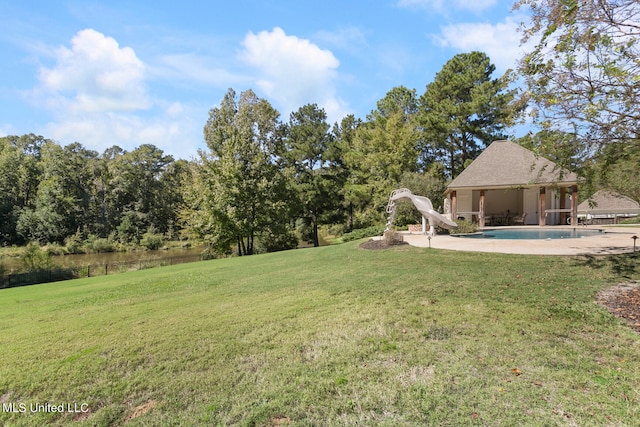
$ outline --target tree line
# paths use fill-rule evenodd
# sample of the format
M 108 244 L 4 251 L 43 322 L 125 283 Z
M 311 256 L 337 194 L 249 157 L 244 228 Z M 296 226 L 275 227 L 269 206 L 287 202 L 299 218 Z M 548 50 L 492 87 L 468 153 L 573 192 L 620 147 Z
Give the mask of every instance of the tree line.
M 314 104 L 303 105 L 285 121 L 269 102 L 248 89 L 238 94 L 230 88 L 218 106 L 211 109 L 203 132 L 207 147 L 195 160 L 176 160 L 153 145 L 145 144 L 129 152 L 114 145 L 100 154 L 77 143 L 63 146 L 37 135 L 0 137 L 0 168 L 5 172 L 0 179 L 0 245 L 24 244 L 30 241 L 64 243 L 69 239 L 96 236 L 126 243 L 138 241 L 144 233 L 151 231 L 173 237 L 186 237 L 204 241 L 217 253 L 253 254 L 257 249 L 269 251 L 295 247 L 300 239 L 319 245 L 318 228 L 329 224 L 339 233 L 384 222 L 384 207 L 390 190 L 400 185 L 408 186 L 440 203 L 446 179 L 456 175 L 491 141 L 503 138 L 521 110 L 510 87 L 510 73 L 494 78 L 495 67 L 484 53 L 473 52 L 452 57 L 419 97 L 415 90 L 401 86 L 391 89 L 364 121 L 350 114 L 331 126 L 323 109 Z M 408 211 L 406 221 L 419 221 Z
M 84 239 L 88 236 L 110 237 L 123 243 L 138 242 L 144 232 L 151 230 L 171 236 L 178 231 L 177 212 L 182 199 L 181 190 L 189 176 L 188 162 L 174 159 L 152 145 L 143 145 L 129 152 L 117 146 L 110 147 L 101 154 L 75 143 L 63 147 L 55 142 L 33 134 L 0 138 L 0 245 L 21 245 L 31 241 L 42 243 L 63 243 L 72 237 Z
M 484 52 L 459 53 L 446 63 L 421 95 L 401 85 L 390 90 L 364 120 L 350 114 L 331 126 L 323 109 L 314 104 L 304 105 L 284 120 L 272 105 L 249 89 L 238 94 L 230 88 L 218 106 L 211 109 L 203 131 L 207 148 L 194 161 L 176 160 L 152 145 L 144 145 L 129 152 L 115 146 L 100 154 L 77 143 L 64 147 L 36 135 L 0 138 L 0 245 L 53 242 L 95 236 L 134 243 L 145 233 L 153 232 L 202 240 L 216 253 L 250 254 L 294 247 L 300 239 L 319 244 L 318 228 L 325 225 L 337 233 L 384 223 L 384 209 L 390 190 L 402 186 L 431 198 L 438 209 L 446 182 L 456 176 L 493 140 L 509 138 L 512 127 L 527 117 L 541 129 L 515 141 L 586 177 L 585 196 L 599 188 L 611 188 L 640 201 L 640 185 L 632 177 L 640 175 L 640 153 L 638 133 L 638 43 L 640 8 L 634 0 L 591 2 L 549 0 L 544 2 L 519 0 L 515 7 L 529 7 L 532 15 L 531 26 L 523 28 L 523 40 L 540 40 L 522 59 L 517 69 L 496 77 L 494 66 Z M 399 224 L 420 221 L 415 212 L 405 209 L 396 218 Z

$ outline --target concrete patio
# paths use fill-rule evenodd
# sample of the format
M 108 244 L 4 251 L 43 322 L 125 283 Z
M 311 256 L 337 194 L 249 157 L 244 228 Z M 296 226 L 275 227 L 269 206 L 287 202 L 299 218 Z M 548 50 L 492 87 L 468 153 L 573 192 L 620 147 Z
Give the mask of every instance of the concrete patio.
M 485 252 L 542 255 L 601 255 L 625 253 L 633 253 L 634 241 L 631 236 L 640 236 L 640 226 L 629 227 L 625 226 L 612 226 L 608 227 L 600 226 L 579 226 L 583 229 L 602 229 L 606 233 L 597 236 L 566 239 L 528 240 L 493 239 L 480 239 L 455 237 L 447 235 L 437 235 L 429 240 L 427 236 L 417 233 L 402 232 L 404 241 L 413 246 L 462 251 Z M 640 253 L 640 238 L 636 243 L 636 251 Z M 537 226 L 533 227 L 516 227 L 519 228 L 541 228 Z

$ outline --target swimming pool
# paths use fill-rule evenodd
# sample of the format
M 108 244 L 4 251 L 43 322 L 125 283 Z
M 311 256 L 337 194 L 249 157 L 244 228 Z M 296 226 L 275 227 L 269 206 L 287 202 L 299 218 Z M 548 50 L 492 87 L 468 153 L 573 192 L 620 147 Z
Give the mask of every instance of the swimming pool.
M 457 237 L 463 238 L 490 239 L 532 240 L 561 239 L 566 239 L 598 236 L 606 234 L 602 230 L 567 228 L 561 229 L 507 229 L 485 230 L 483 232 L 463 235 L 454 235 Z

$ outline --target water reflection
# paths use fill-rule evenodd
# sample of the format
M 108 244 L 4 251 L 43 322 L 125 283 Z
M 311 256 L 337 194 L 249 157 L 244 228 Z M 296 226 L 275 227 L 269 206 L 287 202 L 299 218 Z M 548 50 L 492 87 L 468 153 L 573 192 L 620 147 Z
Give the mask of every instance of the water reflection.
M 167 250 L 143 251 L 119 252 L 113 252 L 86 254 L 76 254 L 56 256 L 51 256 L 51 261 L 54 266 L 67 267 L 79 267 L 133 263 L 140 261 L 150 261 L 156 259 L 161 259 L 189 257 L 195 257 L 201 254 L 203 248 L 197 247 L 195 248 L 179 248 Z M 23 270 L 22 261 L 18 258 L 5 258 L 0 261 L 6 267 L 6 273 L 16 273 Z

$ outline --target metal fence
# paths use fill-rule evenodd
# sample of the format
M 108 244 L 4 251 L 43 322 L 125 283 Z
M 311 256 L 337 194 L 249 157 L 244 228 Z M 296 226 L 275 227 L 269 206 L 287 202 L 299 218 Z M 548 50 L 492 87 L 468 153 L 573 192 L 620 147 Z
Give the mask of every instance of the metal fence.
M 90 277 L 113 274 L 124 272 L 199 261 L 203 260 L 202 255 L 186 255 L 183 256 L 141 259 L 134 261 L 94 264 L 81 266 L 67 267 L 52 267 L 54 268 L 21 273 L 17 273 L 5 275 L 0 275 L 0 289 L 67 280 L 84 277 Z

